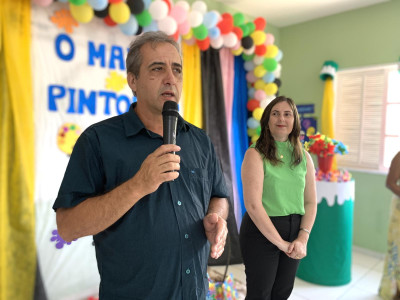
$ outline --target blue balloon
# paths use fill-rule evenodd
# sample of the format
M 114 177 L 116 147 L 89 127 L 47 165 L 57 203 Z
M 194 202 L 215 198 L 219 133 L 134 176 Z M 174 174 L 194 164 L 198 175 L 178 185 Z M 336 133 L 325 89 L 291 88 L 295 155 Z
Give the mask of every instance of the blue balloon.
M 158 31 L 158 25 L 157 21 L 153 20 L 152 20 L 151 24 L 147 26 L 143 27 L 143 32 Z
M 255 90 L 256 89 L 252 87 L 248 89 L 248 97 L 252 99 L 254 98 Z
M 216 26 L 218 22 L 218 14 L 214 11 L 210 11 L 206 13 L 205 13 L 203 17 L 203 23 L 208 29 L 212 28 Z
M 87 2 L 94 10 L 99 11 L 106 9 L 107 5 L 108 5 L 108 1 L 106 0 L 87 0 Z M 61 0 L 57 0 L 59 1 Z
M 271 72 L 267 72 L 263 77 L 263 81 L 267 83 L 270 83 L 274 81 L 275 79 L 275 75 Z
M 143 0 L 145 9 L 147 10 L 149 7 L 152 1 L 153 0 Z
M 133 14 L 131 15 L 129 19 L 126 23 L 123 24 L 119 24 L 119 26 L 122 32 L 127 35 L 134 35 L 137 33 L 139 26 L 137 21 Z
M 212 27 L 214 28 L 210 28 L 208 32 L 208 34 L 211 39 L 215 39 L 219 37 L 221 33 L 220 34 L 220 29 L 217 27 Z
M 260 126 L 260 122 L 253 118 L 254 117 L 249 117 L 251 118 L 248 118 L 247 122 L 247 126 L 250 128 L 255 129 L 259 126 Z
M 283 57 L 283 52 L 279 49 L 277 54 L 275 58 L 275 59 L 278 63 Z
M 255 66 L 253 61 L 251 60 L 247 61 L 245 61 L 244 65 L 244 69 L 249 72 L 250 71 L 254 70 Z

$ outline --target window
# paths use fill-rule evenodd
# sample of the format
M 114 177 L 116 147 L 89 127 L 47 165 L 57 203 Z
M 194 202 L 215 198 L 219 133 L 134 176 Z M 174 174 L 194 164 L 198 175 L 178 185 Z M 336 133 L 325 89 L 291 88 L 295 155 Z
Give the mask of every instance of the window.
M 355 169 L 382 171 L 387 170 L 393 157 L 400 149 L 400 76 L 397 64 L 346 70 L 337 72 L 336 85 L 335 132 L 335 137 L 349 146 L 349 154 L 337 157 L 338 166 Z

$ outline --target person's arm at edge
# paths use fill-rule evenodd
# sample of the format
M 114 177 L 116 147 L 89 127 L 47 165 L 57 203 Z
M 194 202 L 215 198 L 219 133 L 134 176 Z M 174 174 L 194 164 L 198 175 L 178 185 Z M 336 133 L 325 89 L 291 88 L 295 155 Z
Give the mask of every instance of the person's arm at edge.
M 391 190 L 394 194 L 400 197 L 400 186 L 396 184 L 400 178 L 400 152 L 398 152 L 394 157 L 392 160 L 386 180 L 386 187 Z
M 250 217 L 260 231 L 267 239 L 281 250 L 287 253 L 288 249 L 289 243 L 283 240 L 270 219 L 262 204 L 263 181 L 264 177 L 263 162 L 261 156 L 256 149 L 250 147 L 246 152 L 242 165 L 241 173 L 243 188 L 244 203 L 247 211 Z
M 133 177 L 112 190 L 102 195 L 89 198 L 74 207 L 66 208 L 58 208 L 56 211 L 56 221 L 59 234 L 64 240 L 68 242 L 81 237 L 90 235 L 94 235 L 104 230 L 113 224 L 121 217 L 144 196 L 156 190 L 162 182 L 175 179 L 179 176 L 179 172 L 165 172 L 168 170 L 179 170 L 179 156 L 170 154 L 164 155 L 162 154 L 180 150 L 179 146 L 171 145 L 163 145 L 147 157 L 140 169 Z

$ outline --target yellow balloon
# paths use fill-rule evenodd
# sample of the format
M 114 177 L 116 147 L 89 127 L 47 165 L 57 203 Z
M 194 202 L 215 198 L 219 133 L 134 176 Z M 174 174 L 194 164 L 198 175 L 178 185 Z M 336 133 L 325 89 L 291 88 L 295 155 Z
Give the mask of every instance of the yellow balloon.
M 120 2 L 118 3 L 114 3 L 110 4 L 109 11 L 110 18 L 116 23 L 119 24 L 123 24 L 127 22 L 129 20 L 130 16 L 130 9 L 128 5 L 124 2 Z
M 187 34 L 183 35 L 182 34 L 182 38 L 185 40 L 188 40 L 192 38 L 193 34 L 193 32 L 191 28 L 190 30 Z
M 254 75 L 259 78 L 263 77 L 266 73 L 267 72 L 262 64 L 258 66 L 254 69 Z
M 264 90 L 265 84 L 265 82 L 261 79 L 257 80 L 254 84 L 254 88 L 257 90 Z
M 70 10 L 71 14 L 75 20 L 81 23 L 87 23 L 91 21 L 94 15 L 94 12 L 92 7 L 87 3 L 85 3 L 81 5 L 76 5 L 69 3 Z
M 279 51 L 279 48 L 275 45 L 268 45 L 267 48 L 266 52 L 264 56 L 268 58 L 272 58 L 276 57 Z
M 251 128 L 248 128 L 247 131 L 247 135 L 250 137 L 254 136 L 256 133 L 256 129 L 254 128 L 255 129 Z
M 266 39 L 266 34 L 265 32 L 260 30 L 256 30 L 251 34 L 251 38 L 252 38 L 254 43 L 256 46 L 260 45 L 264 43 Z
M 231 51 L 234 56 L 238 56 L 242 54 L 243 52 L 243 48 L 241 45 L 238 49 L 234 50 Z
M 256 143 L 259 138 L 259 135 L 255 135 L 251 137 L 251 141 L 252 143 Z
M 264 111 L 265 110 L 259 107 L 255 109 L 254 108 L 252 115 L 255 120 L 260 121 L 261 118 Z
M 278 86 L 274 83 L 269 83 L 265 85 L 264 89 L 265 93 L 269 96 L 275 95 L 276 94 L 278 90 Z

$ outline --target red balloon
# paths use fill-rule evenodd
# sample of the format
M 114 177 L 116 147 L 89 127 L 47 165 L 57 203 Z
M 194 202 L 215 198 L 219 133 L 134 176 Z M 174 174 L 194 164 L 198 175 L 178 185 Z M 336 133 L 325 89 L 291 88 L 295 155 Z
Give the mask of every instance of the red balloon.
M 208 37 L 203 40 L 197 40 L 196 38 L 196 42 L 198 46 L 201 49 L 199 50 L 206 51 L 210 46 L 210 38 L 207 36 Z
M 108 0 L 108 1 L 110 4 L 119 3 L 123 1 L 124 0 Z
M 253 21 L 255 25 L 256 30 L 264 30 L 264 29 L 266 25 L 266 20 L 263 18 L 261 17 L 256 18 L 254 21 Z
M 117 23 L 113 21 L 109 15 L 107 15 L 103 20 L 105 24 L 111 27 L 117 25 Z
M 259 56 L 263 56 L 266 52 L 267 48 L 266 45 L 262 44 L 263 45 L 256 46 L 254 52 L 255 54 Z
M 172 35 L 169 36 L 174 39 L 176 41 L 178 41 L 179 37 L 179 29 L 177 29 L 175 33 Z
M 254 99 L 250 99 L 247 103 L 247 105 L 246 105 L 248 110 L 250 111 L 254 111 L 256 108 L 260 107 L 260 102 Z
M 224 13 L 221 15 L 222 19 L 227 20 L 229 20 L 233 25 L 233 16 L 231 14 L 227 13 Z
M 168 15 L 171 10 L 172 5 L 170 1 L 168 0 L 163 0 L 168 6 Z
M 217 25 L 217 26 L 220 30 L 221 34 L 226 34 L 230 33 L 233 29 L 233 22 L 227 19 L 222 19 Z
M 239 41 L 241 40 L 243 36 L 243 32 L 241 28 L 239 27 L 233 27 L 232 32 L 234 32 L 236 35 Z

